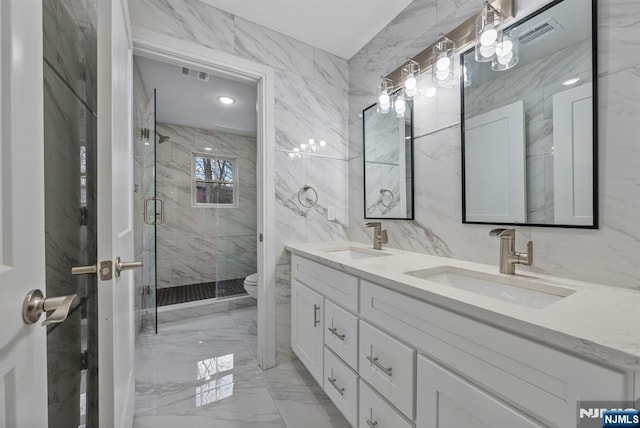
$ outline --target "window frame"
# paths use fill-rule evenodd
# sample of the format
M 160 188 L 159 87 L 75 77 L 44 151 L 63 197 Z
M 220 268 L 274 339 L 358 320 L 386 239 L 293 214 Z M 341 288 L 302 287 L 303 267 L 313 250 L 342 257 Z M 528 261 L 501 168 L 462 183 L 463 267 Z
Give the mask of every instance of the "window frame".
M 239 158 L 236 156 L 232 156 L 212 153 L 192 152 L 191 155 L 191 197 L 192 207 L 197 208 L 239 208 Z M 232 162 L 233 168 L 233 180 L 230 182 L 214 180 L 201 180 L 196 177 L 196 157 L 202 157 L 217 161 L 220 160 L 227 160 Z M 233 203 L 201 203 L 196 201 L 197 193 L 197 183 L 210 183 L 231 184 L 233 193 Z

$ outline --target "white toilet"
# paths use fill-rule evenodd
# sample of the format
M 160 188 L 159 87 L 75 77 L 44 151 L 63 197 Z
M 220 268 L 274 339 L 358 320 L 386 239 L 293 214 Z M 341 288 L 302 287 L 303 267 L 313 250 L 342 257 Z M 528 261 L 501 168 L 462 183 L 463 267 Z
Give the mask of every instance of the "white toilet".
M 244 288 L 250 296 L 257 299 L 258 278 L 258 274 L 257 273 L 253 273 L 245 278 L 244 283 Z

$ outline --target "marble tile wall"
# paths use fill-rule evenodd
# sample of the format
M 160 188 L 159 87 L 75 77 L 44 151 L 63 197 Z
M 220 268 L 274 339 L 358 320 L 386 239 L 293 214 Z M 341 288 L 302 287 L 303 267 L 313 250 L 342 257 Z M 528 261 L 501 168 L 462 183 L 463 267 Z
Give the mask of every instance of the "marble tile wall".
M 83 423 L 95 425 L 97 417 L 97 278 L 93 276 L 71 276 L 71 267 L 96 264 L 97 201 L 96 196 L 96 76 L 96 5 L 93 1 L 67 0 L 61 1 L 43 0 L 44 58 L 44 80 L 45 226 L 46 294 L 50 296 L 80 295 L 81 305 L 64 323 L 47 327 L 48 401 L 49 427 L 77 426 Z M 86 349 L 88 353 L 88 368 L 83 387 L 80 355 Z M 86 393 L 86 407 L 82 409 L 80 403 L 81 390 Z M 81 187 L 81 178 L 85 179 L 85 188 Z
M 165 222 L 157 227 L 157 248 L 158 288 L 230 279 L 243 278 L 257 271 L 257 247 L 256 240 L 257 218 L 256 175 L 256 138 L 162 123 L 156 123 L 156 131 L 170 139 L 156 146 L 156 171 L 157 195 L 164 201 Z M 236 188 L 239 193 L 239 208 L 192 207 L 192 153 L 199 153 L 237 157 L 236 172 Z M 213 150 L 206 152 L 205 147 Z
M 276 102 L 275 108 L 276 148 L 289 150 L 310 138 L 323 139 L 329 143 L 324 153 L 335 158 L 310 158 L 290 159 L 285 152 L 276 151 L 275 157 L 276 237 L 276 286 L 278 290 L 277 322 L 278 362 L 286 361 L 291 358 L 289 307 L 290 284 L 288 273 L 290 259 L 284 248 L 285 242 L 344 240 L 348 238 L 348 171 L 349 165 L 348 128 L 348 61 L 220 10 L 197 0 L 174 0 L 168 3 L 151 0 L 129 0 L 133 25 L 242 57 L 271 67 L 275 70 Z M 319 193 L 318 205 L 310 209 L 301 207 L 297 199 L 298 190 L 305 184 L 313 185 Z M 327 221 L 326 215 L 328 206 L 336 206 L 336 221 Z
M 640 252 L 640 224 L 636 221 L 640 210 L 640 183 L 637 172 L 640 168 L 640 153 L 636 142 L 640 125 L 640 3 L 630 0 L 598 0 L 599 187 L 600 226 L 598 230 L 522 227 L 517 228 L 519 246 L 531 239 L 534 243 L 535 262 L 532 271 L 639 289 L 640 265 L 636 255 Z M 420 135 L 446 125 L 444 130 L 426 135 L 415 140 L 415 221 L 385 221 L 392 247 L 492 264 L 498 261 L 498 242 L 487 235 L 492 225 L 465 225 L 461 223 L 461 182 L 459 104 L 459 88 L 440 89 L 434 98 L 417 98 L 415 105 L 416 134 Z M 393 70 L 407 58 L 436 40 L 439 32 L 451 29 L 480 9 L 483 0 L 416 0 L 349 61 L 349 155 L 350 161 L 349 190 L 354 196 L 362 193 L 362 126 L 358 114 L 375 101 L 375 90 L 380 76 Z M 362 198 L 351 197 L 349 207 L 350 219 L 349 237 L 355 241 L 370 242 L 369 231 L 364 228 Z M 517 1 L 517 20 L 550 2 L 545 0 Z

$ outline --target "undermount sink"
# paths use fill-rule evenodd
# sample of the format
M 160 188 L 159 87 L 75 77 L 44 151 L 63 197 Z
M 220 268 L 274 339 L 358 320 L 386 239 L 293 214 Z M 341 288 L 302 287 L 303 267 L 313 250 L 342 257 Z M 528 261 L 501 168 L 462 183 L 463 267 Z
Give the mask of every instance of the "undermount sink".
M 405 272 L 409 275 L 442 285 L 448 286 L 485 296 L 532 308 L 541 309 L 574 293 L 574 290 L 559 287 L 541 282 L 537 280 L 517 275 L 510 276 L 493 274 L 449 266 Z
M 389 254 L 383 253 L 376 250 L 370 250 L 361 248 L 351 247 L 344 248 L 327 251 L 328 255 L 341 259 L 345 259 L 352 260 L 368 258 L 386 256 L 391 255 Z

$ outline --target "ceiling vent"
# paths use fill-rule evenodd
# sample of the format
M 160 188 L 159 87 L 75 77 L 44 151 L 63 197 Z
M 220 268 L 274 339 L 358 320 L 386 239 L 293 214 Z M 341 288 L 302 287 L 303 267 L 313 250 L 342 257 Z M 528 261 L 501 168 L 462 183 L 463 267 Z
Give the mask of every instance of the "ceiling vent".
M 519 41 L 521 45 L 529 45 L 534 43 L 542 39 L 547 37 L 555 31 L 563 28 L 560 24 L 551 17 L 532 28 L 522 33 L 519 37 Z
M 182 67 L 181 70 L 181 74 L 185 76 L 194 78 L 204 82 L 208 82 L 209 80 L 209 73 L 187 68 L 188 67 Z

